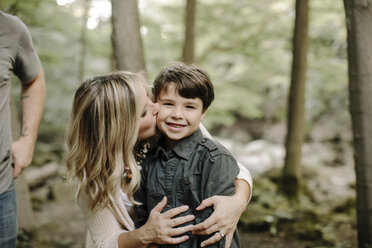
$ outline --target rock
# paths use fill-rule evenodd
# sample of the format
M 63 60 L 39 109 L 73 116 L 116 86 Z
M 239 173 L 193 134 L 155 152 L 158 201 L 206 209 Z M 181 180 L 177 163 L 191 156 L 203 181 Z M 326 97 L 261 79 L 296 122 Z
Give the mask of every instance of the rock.
M 26 169 L 24 173 L 27 184 L 31 188 L 33 188 L 43 184 L 50 178 L 56 177 L 58 174 L 59 167 L 60 167 L 58 163 L 54 162 L 51 162 L 41 167 L 30 167 L 27 171 Z

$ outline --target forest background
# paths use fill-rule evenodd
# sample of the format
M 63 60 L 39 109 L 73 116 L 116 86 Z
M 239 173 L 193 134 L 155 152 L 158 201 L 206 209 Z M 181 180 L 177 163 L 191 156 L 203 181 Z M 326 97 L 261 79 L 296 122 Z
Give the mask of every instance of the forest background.
M 208 112 L 204 122 L 209 130 L 232 148 L 238 156 L 246 152 L 241 149 L 253 143 L 260 144 L 261 154 L 267 153 L 272 160 L 267 164 L 267 157 L 254 163 L 249 158 L 241 157 L 254 176 L 254 196 L 239 224 L 242 233 L 249 233 L 243 240 L 255 247 L 270 247 L 277 241 L 276 247 L 329 247 L 356 247 L 355 198 L 354 192 L 355 182 L 351 146 L 351 123 L 348 107 L 347 48 L 344 6 L 342 1 L 311 0 L 309 16 L 309 42 L 305 98 L 305 143 L 310 159 L 303 161 L 306 188 L 296 204 L 277 192 L 280 170 L 284 162 L 282 154 L 285 139 L 288 96 L 291 78 L 292 42 L 295 15 L 294 0 L 259 0 L 227 1 L 204 0 L 197 2 L 194 62 L 209 72 L 215 86 L 216 98 Z M 26 1 L 2 0 L 1 5 L 2 9 L 21 18 L 30 29 L 46 75 L 47 93 L 44 116 L 40 126 L 39 136 L 32 167 L 40 167 L 51 162 L 63 165 L 63 157 L 66 149 L 65 136 L 74 92 L 84 79 L 113 70 L 113 50 L 111 41 L 112 25 L 110 18 L 111 2 L 104 0 L 30 0 Z M 172 61 L 181 60 L 184 40 L 184 22 L 185 0 L 142 0 L 138 2 L 141 20 L 141 33 L 144 49 L 147 76 L 150 82 L 161 69 Z M 54 199 L 40 201 L 34 198 L 33 204 L 35 212 L 43 212 L 43 205 Z M 20 85 L 14 82 L 15 105 L 19 104 Z M 322 186 L 322 182 L 339 188 L 336 192 Z M 272 146 L 278 148 L 279 155 L 270 155 Z M 51 240 L 47 241 L 39 234 L 39 239 L 44 246 Z M 27 241 L 19 243 L 27 246 L 30 237 L 19 237 Z M 336 178 L 331 177 L 339 172 L 347 175 Z M 61 247 L 71 247 L 72 243 Z

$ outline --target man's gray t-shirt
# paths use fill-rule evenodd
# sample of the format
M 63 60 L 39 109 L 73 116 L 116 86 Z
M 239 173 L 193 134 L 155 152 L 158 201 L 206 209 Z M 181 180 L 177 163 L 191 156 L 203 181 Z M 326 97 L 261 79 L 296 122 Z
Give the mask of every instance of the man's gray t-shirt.
M 36 77 L 41 67 L 41 65 L 37 54 L 33 46 L 31 36 L 26 26 L 19 18 L 0 11 L 0 194 L 7 190 L 11 183 L 13 175 L 12 169 L 10 165 L 11 149 L 12 140 L 11 131 L 10 101 L 11 93 L 10 77 L 12 72 L 23 82 L 30 82 Z

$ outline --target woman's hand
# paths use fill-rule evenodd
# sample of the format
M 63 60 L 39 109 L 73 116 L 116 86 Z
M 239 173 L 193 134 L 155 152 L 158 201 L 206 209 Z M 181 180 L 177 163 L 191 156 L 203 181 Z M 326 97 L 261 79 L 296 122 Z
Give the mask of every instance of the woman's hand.
M 214 210 L 212 215 L 203 222 L 199 224 L 194 226 L 192 230 L 193 234 L 202 235 L 207 235 L 215 233 L 213 236 L 201 243 L 201 247 L 213 244 L 221 240 L 224 237 L 220 234 L 226 235 L 225 247 L 230 247 L 230 246 L 234 231 L 235 230 L 241 214 L 245 211 L 250 192 L 249 185 L 245 181 L 241 180 L 236 180 L 236 191 L 235 195 L 231 196 L 213 196 L 202 201 L 202 203 L 197 208 L 198 211 L 205 209 L 205 208 L 213 206 Z
M 151 244 L 151 243 L 162 244 L 178 244 L 186 241 L 189 237 L 186 235 L 179 237 L 173 238 L 174 236 L 178 236 L 192 230 L 193 225 L 189 225 L 181 227 L 176 227 L 193 220 L 195 216 L 190 215 L 174 218 L 172 218 L 187 210 L 189 206 L 182 206 L 177 208 L 171 209 L 163 213 L 161 213 L 167 202 L 167 198 L 165 196 L 161 202 L 160 202 L 153 208 L 145 225 L 142 227 L 144 231 L 146 243 Z

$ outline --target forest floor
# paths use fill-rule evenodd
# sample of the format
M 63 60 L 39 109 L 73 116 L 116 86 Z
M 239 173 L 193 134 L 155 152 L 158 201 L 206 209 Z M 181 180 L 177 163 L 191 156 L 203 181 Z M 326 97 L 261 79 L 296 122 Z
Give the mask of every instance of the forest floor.
M 46 202 L 34 212 L 36 221 L 38 226 L 37 231 L 32 239 L 32 243 L 27 240 L 20 242 L 18 247 L 53 248 L 79 248 L 84 247 L 86 227 L 86 222 L 84 217 L 75 202 L 74 197 L 74 186 L 61 179 L 54 182 L 52 199 Z M 339 224 L 336 233 L 337 244 L 333 243 L 327 244 L 321 243 L 317 240 L 303 240 L 280 233 L 277 235 L 273 235 L 268 231 L 249 232 L 240 230 L 240 239 L 242 248 L 294 248 L 325 247 L 331 247 L 348 248 L 357 247 L 356 242 L 356 233 L 354 220 L 350 223 L 346 222 Z M 247 210 L 250 211 L 249 204 Z
M 266 168 L 263 161 L 270 160 L 260 154 L 245 151 L 238 150 L 234 155 L 245 154 L 239 161 L 245 161 L 243 157 L 256 158 L 258 160 L 250 160 L 245 163 L 256 166 L 249 168 L 254 178 L 254 187 L 252 199 L 241 219 L 239 226 L 241 248 L 310 248 L 314 247 L 321 248 L 327 247 L 346 248 L 352 248 L 357 247 L 357 237 L 355 215 L 355 179 L 350 152 L 342 151 L 343 158 L 341 163 L 334 163 L 340 160 L 338 156 L 330 156 L 331 152 L 324 146 L 309 146 L 304 151 L 304 173 L 310 194 L 303 198 L 299 204 L 295 206 L 277 193 L 278 169 L 279 165 L 273 166 L 265 172 L 255 172 L 254 168 Z M 74 199 L 75 185 L 69 183 L 63 178 L 64 172 L 61 165 L 62 170 L 57 177 L 47 182 L 43 189 L 48 188 L 47 198 L 39 197 L 41 192 L 32 191 L 31 195 L 33 199 L 34 216 L 37 229 L 32 236 L 21 232 L 18 239 L 18 248 L 79 248 L 84 247 L 86 231 L 86 221 Z M 272 154 L 283 154 L 277 151 L 270 145 L 265 145 L 266 149 L 263 154 L 270 154 L 272 161 L 282 161 L 282 157 L 276 157 Z M 254 151 L 261 150 L 262 143 L 251 142 Z

